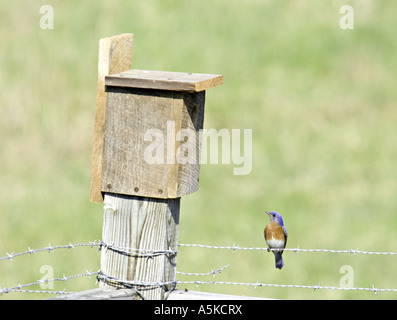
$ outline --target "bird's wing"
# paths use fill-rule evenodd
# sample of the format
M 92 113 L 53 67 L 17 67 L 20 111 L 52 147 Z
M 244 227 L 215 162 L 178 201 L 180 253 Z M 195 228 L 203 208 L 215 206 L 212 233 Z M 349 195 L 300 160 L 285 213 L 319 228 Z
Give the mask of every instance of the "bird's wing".
M 268 226 L 266 226 L 264 230 L 264 235 L 266 241 L 267 239 L 267 234 L 269 230 L 268 231 Z
M 283 226 L 284 234 L 285 239 L 284 248 L 286 247 L 288 235 L 286 228 Z

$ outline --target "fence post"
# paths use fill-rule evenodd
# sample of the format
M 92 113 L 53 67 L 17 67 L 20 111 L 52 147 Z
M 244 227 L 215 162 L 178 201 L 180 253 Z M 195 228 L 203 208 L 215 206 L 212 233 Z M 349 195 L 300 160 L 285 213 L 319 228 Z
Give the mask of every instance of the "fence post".
M 107 244 L 112 244 L 121 248 L 136 248 L 151 253 L 161 250 L 177 251 L 177 246 L 179 219 L 180 199 L 160 199 L 112 194 L 105 194 L 104 206 L 105 204 L 102 241 Z M 174 286 L 176 267 L 176 254 L 172 253 L 150 257 L 140 257 L 138 251 L 126 254 L 124 249 L 120 250 L 110 248 L 103 248 L 101 254 L 101 272 L 109 277 L 139 283 L 133 287 L 139 290 L 146 299 L 164 299 L 164 294 Z M 127 287 L 106 278 L 100 286 Z M 166 283 L 170 283 L 163 286 L 156 285 L 156 283 Z M 146 285 L 139 285 L 140 282 L 149 283 Z
M 129 70 L 132 53 L 132 35 L 126 34 L 100 40 L 97 112 L 95 128 L 91 202 L 104 202 L 104 215 L 102 240 L 104 244 L 101 255 L 101 286 L 136 288 L 145 299 L 165 299 L 165 293 L 174 287 L 176 270 L 176 254 L 178 239 L 180 197 L 198 190 L 200 165 L 200 131 L 203 126 L 205 93 L 206 89 L 222 84 L 224 78 L 219 75 L 182 73 L 155 71 Z M 142 256 L 142 251 L 152 255 Z

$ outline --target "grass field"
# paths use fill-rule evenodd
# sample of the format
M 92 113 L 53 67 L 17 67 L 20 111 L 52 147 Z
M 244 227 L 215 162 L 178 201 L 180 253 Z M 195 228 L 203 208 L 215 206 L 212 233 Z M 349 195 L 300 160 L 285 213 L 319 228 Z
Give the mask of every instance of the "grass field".
M 53 245 L 86 242 L 101 238 L 102 206 L 89 203 L 91 163 L 96 96 L 98 42 L 100 38 L 127 32 L 134 33 L 133 68 L 141 69 L 224 74 L 224 85 L 207 92 L 204 128 L 253 129 L 252 173 L 244 176 L 233 175 L 233 165 L 201 165 L 200 192 L 184 197 L 181 202 L 180 242 L 216 245 L 265 246 L 263 230 L 268 221 L 265 209 L 282 212 L 289 235 L 288 247 L 368 250 L 397 252 L 397 188 L 397 92 L 396 88 L 397 52 L 397 4 L 386 0 L 347 1 L 205 0 L 175 1 L 168 0 L 134 1 L 54 1 L 13 0 L 0 2 L 0 36 L 2 47 L 0 54 L 0 135 L 0 255 Z M 342 275 L 339 268 L 347 264 L 354 269 L 354 287 L 397 288 L 395 256 L 284 252 L 285 269 L 275 270 L 273 254 L 265 252 L 237 252 L 181 247 L 178 259 L 178 270 L 188 272 L 205 272 L 230 264 L 221 274 L 208 280 L 309 285 L 339 286 Z M 41 279 L 40 268 L 44 265 L 51 265 L 55 277 L 99 270 L 99 255 L 96 249 L 76 248 L 0 261 L 0 287 L 12 287 Z M 197 287 L 185 286 L 193 290 L 286 299 L 397 299 L 397 293 L 378 293 L 355 291 L 342 291 L 209 285 Z M 79 291 L 94 287 L 95 279 L 83 278 L 55 284 L 54 290 Z M 354 7 L 354 30 L 341 30 L 339 7 L 348 3 Z M 50 4 L 54 10 L 54 30 L 40 29 L 40 6 Z M 42 294 L 10 293 L 0 299 L 40 299 L 50 296 Z M 187 281 L 193 277 L 178 277 Z

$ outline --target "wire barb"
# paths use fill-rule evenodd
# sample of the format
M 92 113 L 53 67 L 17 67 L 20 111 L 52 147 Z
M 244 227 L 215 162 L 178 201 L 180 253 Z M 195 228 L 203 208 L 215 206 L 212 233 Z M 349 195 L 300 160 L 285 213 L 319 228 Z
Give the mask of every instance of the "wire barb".
M 230 266 L 229 264 L 218 269 L 212 270 L 211 268 L 211 272 L 205 273 L 192 273 L 177 271 L 175 272 L 178 274 L 192 276 L 208 276 L 213 275 L 213 277 L 216 277 L 214 276 Z

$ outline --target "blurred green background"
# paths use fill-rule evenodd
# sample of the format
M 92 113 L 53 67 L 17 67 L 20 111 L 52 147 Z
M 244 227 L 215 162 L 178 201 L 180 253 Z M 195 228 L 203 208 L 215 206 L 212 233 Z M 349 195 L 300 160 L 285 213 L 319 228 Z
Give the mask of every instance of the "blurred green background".
M 126 32 L 134 33 L 133 68 L 141 69 L 224 74 L 224 85 L 208 91 L 205 114 L 205 128 L 253 129 L 252 173 L 245 176 L 233 175 L 233 165 L 201 165 L 200 192 L 184 197 L 181 202 L 180 242 L 216 245 L 265 246 L 263 230 L 268 221 L 265 209 L 282 212 L 289 235 L 288 247 L 396 251 L 397 205 L 396 73 L 397 67 L 397 6 L 395 2 L 384 0 L 349 1 L 205 0 L 105 1 L 16 0 L 0 2 L 0 85 L 2 89 L 0 97 L 0 256 L 33 248 L 91 241 L 102 237 L 102 205 L 89 203 L 91 164 L 96 95 L 98 40 L 102 38 Z M 397 288 L 397 258 L 393 256 L 284 252 L 285 269 L 275 270 L 273 254 L 260 251 L 229 251 L 181 247 L 178 257 L 178 270 L 188 272 L 205 272 L 230 264 L 217 278 L 178 276 L 179 280 L 210 280 L 310 285 L 339 286 L 342 265 L 350 265 L 354 270 L 354 287 Z M 0 287 L 12 287 L 41 279 L 40 268 L 44 265 L 51 265 L 55 277 L 99 270 L 99 255 L 96 248 L 76 248 L 0 261 Z M 364 292 L 209 285 L 180 285 L 194 290 L 285 299 L 397 299 L 397 294 Z M 83 278 L 55 284 L 54 290 L 79 291 L 95 287 L 95 279 Z M 348 3 L 354 7 L 354 30 L 341 30 L 339 7 Z M 41 18 L 40 7 L 46 3 L 54 8 L 54 30 L 41 30 L 39 23 Z M 9 293 L 0 299 L 40 299 L 52 296 L 43 294 Z

